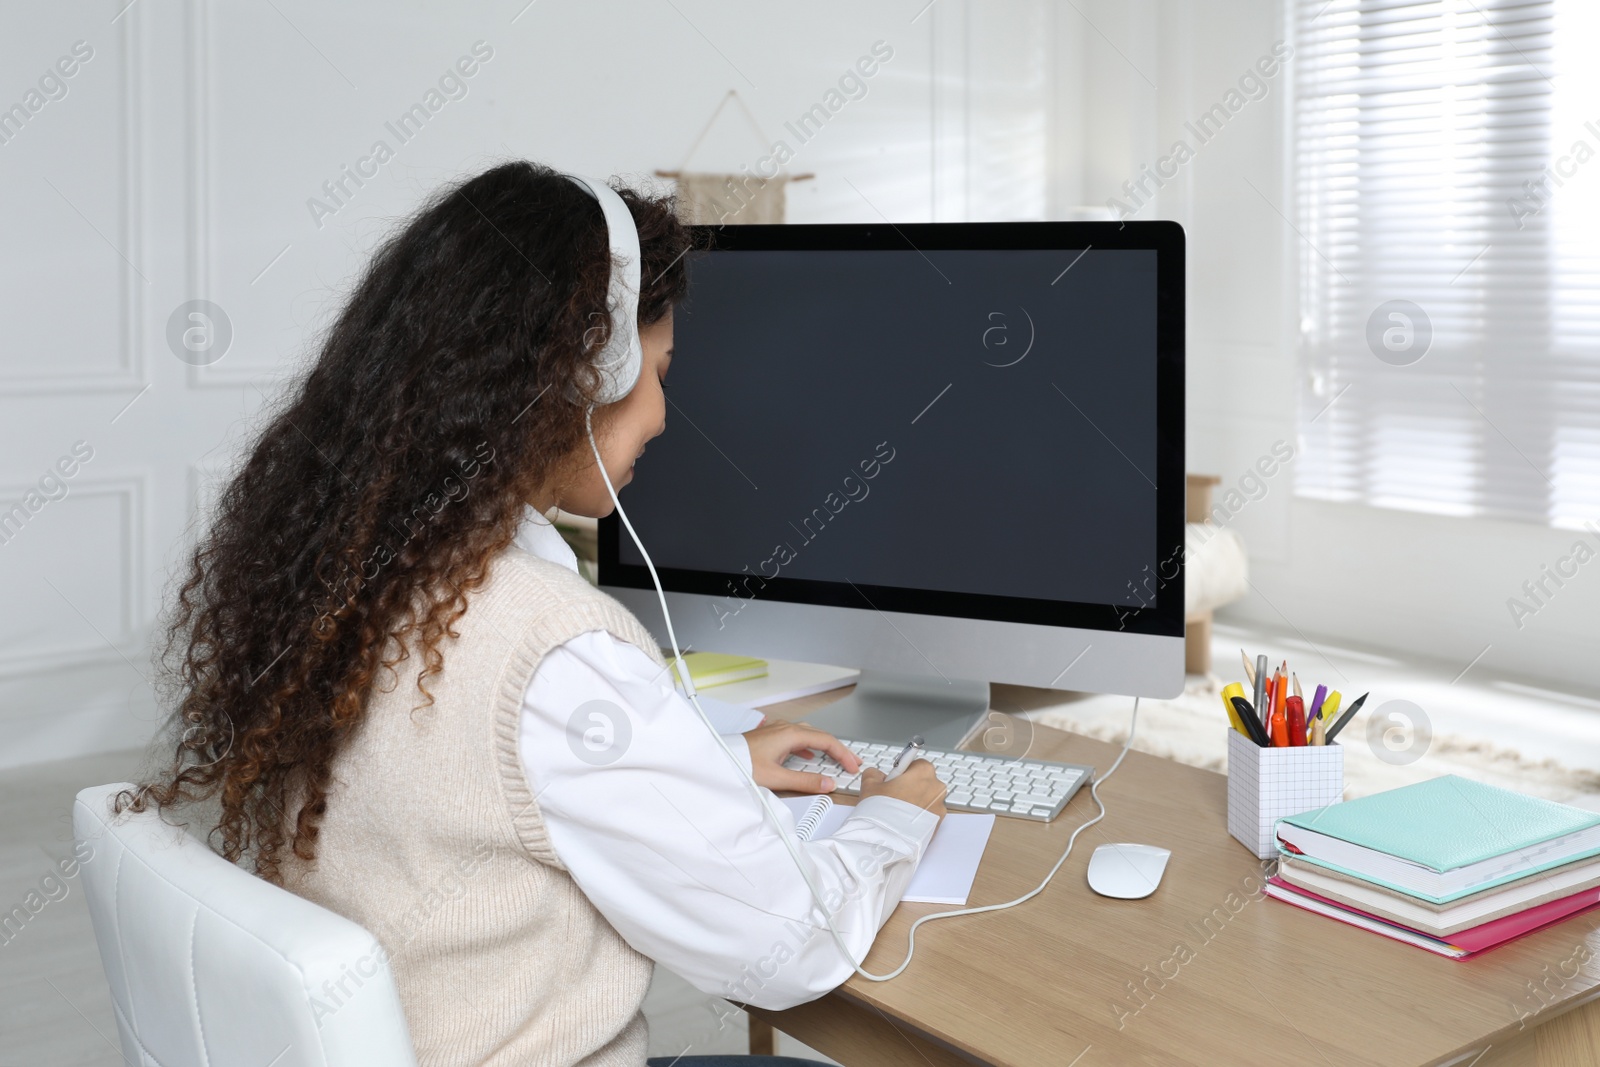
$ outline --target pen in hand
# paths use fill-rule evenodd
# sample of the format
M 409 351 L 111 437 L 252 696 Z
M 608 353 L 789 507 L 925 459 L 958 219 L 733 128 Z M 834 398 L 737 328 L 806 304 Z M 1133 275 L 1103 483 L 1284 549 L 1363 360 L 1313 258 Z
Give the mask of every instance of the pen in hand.
M 925 742 L 921 735 L 914 735 L 896 759 L 889 772 L 885 775 L 885 780 L 891 780 L 899 776 L 922 752 L 925 748 Z

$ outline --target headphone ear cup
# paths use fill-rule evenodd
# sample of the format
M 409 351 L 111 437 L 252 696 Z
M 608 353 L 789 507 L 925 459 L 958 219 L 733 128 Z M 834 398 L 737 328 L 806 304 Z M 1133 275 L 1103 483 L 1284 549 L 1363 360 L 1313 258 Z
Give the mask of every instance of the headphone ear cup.
M 642 347 L 635 333 L 629 345 L 619 354 L 613 355 L 611 344 L 601 353 L 595 364 L 601 375 L 602 384 L 595 397 L 595 403 L 602 405 L 620 401 L 630 394 L 640 377 L 642 370 Z
M 625 399 L 639 380 L 642 370 L 642 348 L 635 334 L 631 352 L 625 351 L 619 356 L 614 352 L 614 344 L 608 344 L 596 357 L 594 365 L 600 376 L 600 383 L 592 401 L 586 401 L 575 385 L 568 385 L 568 398 L 577 403 L 591 402 L 599 407 Z M 613 323 L 613 339 L 616 333 Z

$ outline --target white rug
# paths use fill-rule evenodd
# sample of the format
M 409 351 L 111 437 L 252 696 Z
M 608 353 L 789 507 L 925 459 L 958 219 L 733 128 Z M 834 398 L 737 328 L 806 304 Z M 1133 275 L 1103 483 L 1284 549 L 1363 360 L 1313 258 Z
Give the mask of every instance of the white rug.
M 1553 760 L 1532 760 L 1515 751 L 1483 740 L 1435 734 L 1421 759 L 1401 767 L 1380 759 L 1366 742 L 1366 728 L 1371 707 L 1366 705 L 1338 736 L 1345 749 L 1345 799 L 1351 799 L 1449 773 L 1600 811 L 1600 772 L 1565 766 Z M 1191 676 L 1183 694 L 1174 700 L 1141 700 L 1135 750 L 1226 774 L 1227 721 L 1216 679 Z M 1074 698 L 1057 691 L 995 684 L 993 706 L 1060 729 L 1119 744 L 1126 740 L 1132 704 L 1129 698 L 1085 695 Z

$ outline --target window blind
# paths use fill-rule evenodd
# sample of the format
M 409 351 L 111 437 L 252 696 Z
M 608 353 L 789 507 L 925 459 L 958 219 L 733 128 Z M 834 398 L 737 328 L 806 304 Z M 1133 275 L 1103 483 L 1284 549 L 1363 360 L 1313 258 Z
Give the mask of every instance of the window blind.
M 1507 518 L 1573 528 L 1600 521 L 1600 104 L 1594 0 L 1289 0 L 1294 78 L 1292 173 L 1298 268 L 1301 456 L 1296 463 L 1296 491 L 1306 496 L 1453 515 Z

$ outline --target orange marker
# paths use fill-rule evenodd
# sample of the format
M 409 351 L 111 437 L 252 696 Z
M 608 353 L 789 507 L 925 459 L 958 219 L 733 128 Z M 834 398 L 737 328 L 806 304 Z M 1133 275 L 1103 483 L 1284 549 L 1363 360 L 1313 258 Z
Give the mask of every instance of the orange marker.
M 1287 721 L 1283 708 L 1275 708 L 1272 715 L 1271 724 L 1271 739 L 1273 747 L 1289 747 L 1289 741 Z

